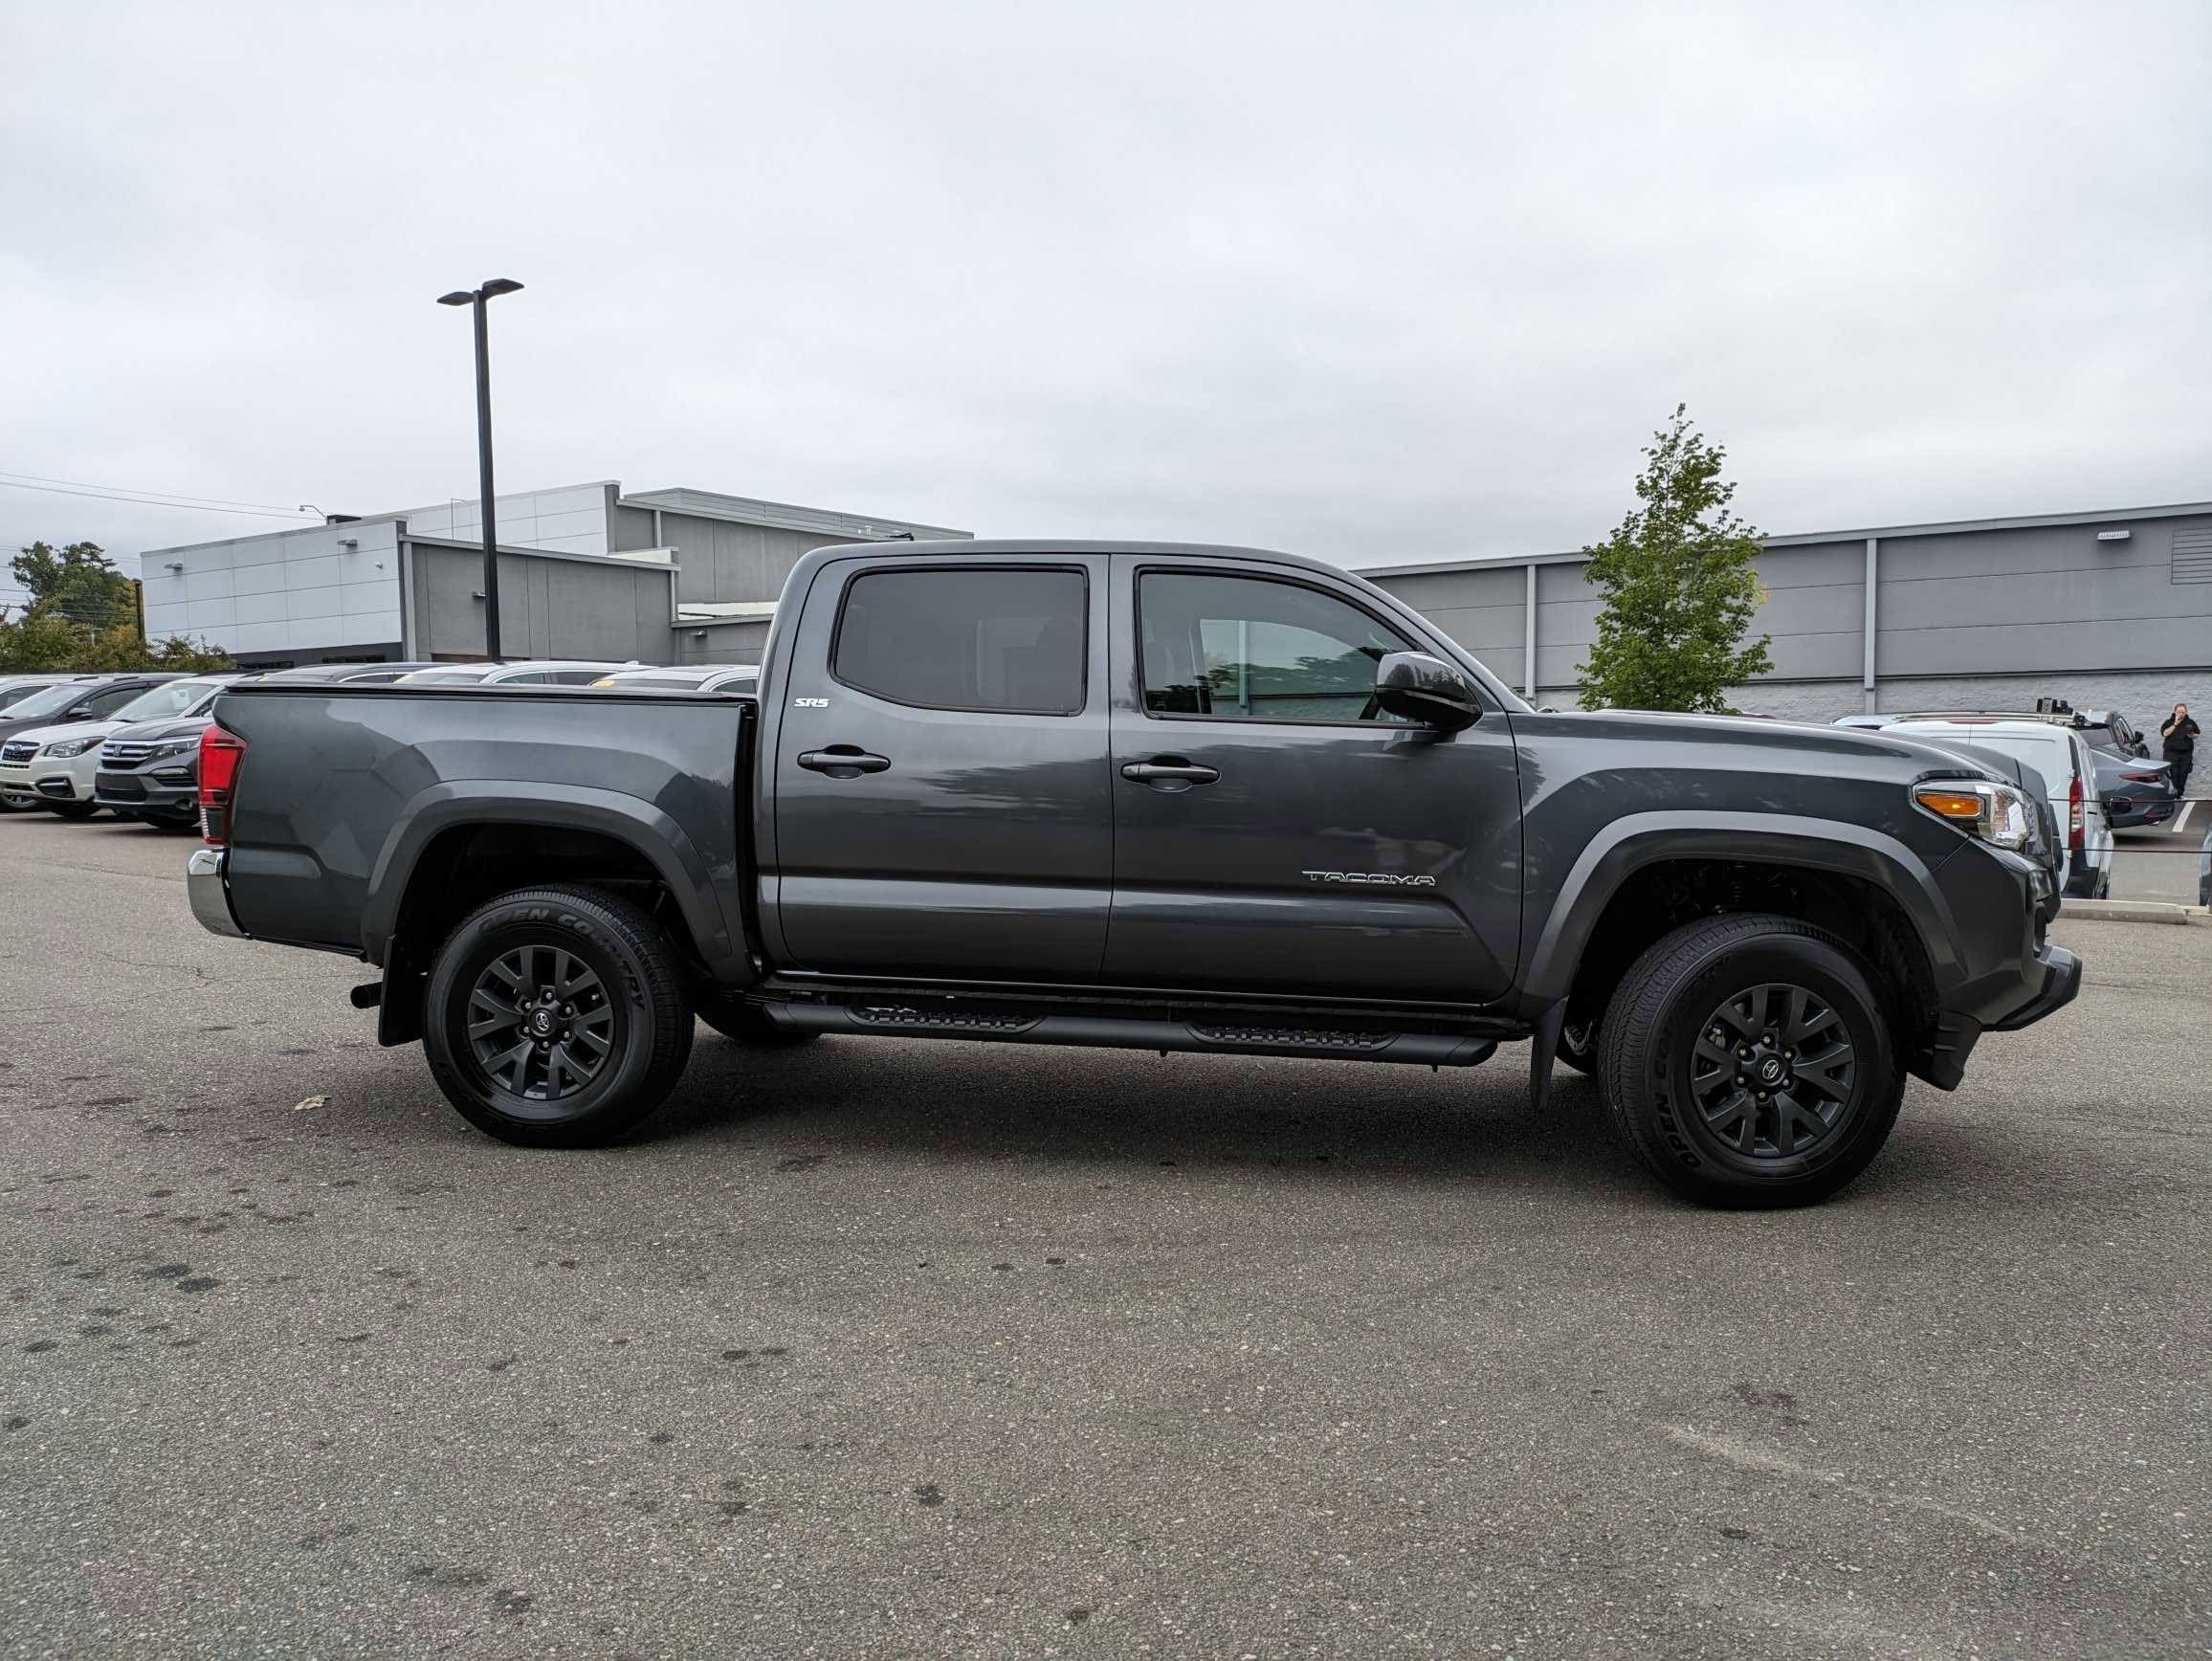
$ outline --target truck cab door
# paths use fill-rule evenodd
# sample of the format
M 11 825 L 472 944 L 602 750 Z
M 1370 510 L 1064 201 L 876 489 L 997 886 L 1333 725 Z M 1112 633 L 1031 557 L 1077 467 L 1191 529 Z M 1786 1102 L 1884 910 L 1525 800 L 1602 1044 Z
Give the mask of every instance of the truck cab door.
M 1456 734 L 1407 723 L 1381 711 L 1372 694 L 1377 662 L 1391 651 L 1448 652 L 1393 610 L 1309 567 L 1117 554 L 1113 742 L 1115 892 L 1104 975 L 1113 984 L 1473 1004 L 1506 993 L 1518 951 L 1521 840 L 1516 748 L 1505 711 L 1494 707 Z
M 824 563 L 804 594 L 782 708 L 763 712 L 773 793 L 773 857 L 763 861 L 763 914 L 775 957 L 798 969 L 835 974 L 1055 982 L 1095 980 L 1103 955 L 1112 879 L 1105 662 L 1106 557 L 1060 554 L 941 556 L 902 564 L 880 554 Z

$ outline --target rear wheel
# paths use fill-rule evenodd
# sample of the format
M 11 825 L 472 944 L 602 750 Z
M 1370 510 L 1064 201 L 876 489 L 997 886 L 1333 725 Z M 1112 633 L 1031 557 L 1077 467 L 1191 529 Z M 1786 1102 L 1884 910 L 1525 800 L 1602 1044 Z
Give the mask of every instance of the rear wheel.
M 642 911 L 616 897 L 587 888 L 551 887 L 515 892 L 485 904 L 457 926 L 436 954 L 427 990 L 425 1046 L 433 1077 L 457 1111 L 479 1130 L 520 1146 L 570 1147 L 602 1144 L 628 1134 L 662 1102 L 682 1074 L 693 1037 L 692 1010 L 674 952 L 658 928 Z
M 1622 981 L 1605 1014 L 1600 1043 L 1600 1075 L 1606 1106 L 1624 1144 L 1662 1182 L 1699 1203 L 1731 1207 L 1790 1207 L 1823 1200 L 1857 1177 L 1880 1151 L 1894 1123 L 1907 1081 L 1888 1012 L 1871 972 L 1841 941 L 1792 918 L 1752 916 L 1700 919 L 1677 929 L 1646 951 Z

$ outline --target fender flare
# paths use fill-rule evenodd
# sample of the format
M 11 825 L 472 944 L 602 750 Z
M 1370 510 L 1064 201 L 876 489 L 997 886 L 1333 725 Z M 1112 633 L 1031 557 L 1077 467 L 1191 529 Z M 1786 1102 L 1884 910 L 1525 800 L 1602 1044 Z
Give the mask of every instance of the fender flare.
M 1625 816 L 1606 825 L 1582 851 L 1539 928 L 1523 927 L 1528 948 L 1519 979 L 1525 1008 L 1538 1009 L 1567 996 L 1596 923 L 1626 879 L 1645 866 L 1680 859 L 1725 860 L 1815 870 L 1870 881 L 1895 899 L 1920 939 L 1939 994 L 1966 978 L 1957 921 L 1928 862 L 1899 839 L 1865 826 L 1809 816 L 1737 812 L 1653 811 Z
M 472 825 L 508 824 L 584 830 L 607 836 L 632 849 L 653 867 L 673 896 L 696 949 L 718 979 L 736 979 L 746 955 L 741 931 L 724 915 L 707 861 L 675 819 L 652 803 L 630 795 L 592 787 L 524 781 L 460 780 L 425 787 L 403 808 L 373 862 L 362 922 L 363 943 L 372 963 L 385 963 L 403 900 L 424 851 L 445 830 Z

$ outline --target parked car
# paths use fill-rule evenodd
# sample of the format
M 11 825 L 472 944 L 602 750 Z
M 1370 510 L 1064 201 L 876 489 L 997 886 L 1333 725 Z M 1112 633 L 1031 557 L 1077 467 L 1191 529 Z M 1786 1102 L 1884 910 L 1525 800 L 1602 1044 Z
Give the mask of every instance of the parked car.
M 0 808 L 17 811 L 47 805 L 70 817 L 88 817 L 98 809 L 90 801 L 65 793 L 51 797 L 31 786 L 33 764 L 50 742 L 70 751 L 52 760 L 67 760 L 82 753 L 72 748 L 78 737 L 90 737 L 95 744 L 105 732 L 81 734 L 56 730 L 106 720 L 149 689 L 185 677 L 181 674 L 131 672 L 54 683 L 0 711 Z
M 89 818 L 106 805 L 98 799 L 97 786 L 103 744 L 110 735 L 141 723 L 160 724 L 210 709 L 218 691 L 241 678 L 237 674 L 177 678 L 145 689 L 103 720 L 30 729 L 0 746 L 0 792 L 20 793 L 66 818 Z
M 15 703 L 50 686 L 93 678 L 87 675 L 54 674 L 28 674 L 15 675 L 0 675 L 0 712 L 4 712 Z
M 187 829 L 197 825 L 197 764 L 201 735 L 211 722 L 211 708 L 216 692 L 248 676 L 242 674 L 197 677 L 164 688 L 119 712 L 118 722 L 93 753 L 92 795 L 95 802 L 120 818 L 141 820 L 163 828 Z M 151 702 L 158 695 L 182 708 L 156 708 Z
M 2161 761 L 2150 759 L 2147 746 L 2123 715 L 2109 711 L 2078 711 L 2063 699 L 2046 698 L 2036 711 L 1992 709 L 1905 712 L 1842 717 L 1833 724 L 1884 727 L 1906 721 L 1997 719 L 2046 723 L 2068 728 L 2080 734 L 2090 746 L 2095 793 L 2112 829 L 2152 828 L 2171 818 L 2179 808 L 2169 766 Z
M 606 674 L 637 665 L 589 660 L 540 660 L 500 663 L 442 665 L 400 675 L 395 683 L 409 686 L 587 685 Z
M 341 682 L 389 683 L 416 671 L 444 667 L 440 663 L 429 660 L 365 663 L 329 663 L 299 666 L 266 672 L 261 677 L 288 683 L 324 684 Z
M 2198 905 L 2212 908 L 2212 823 L 2208 823 L 2205 837 L 2201 850 Z
M 758 665 L 684 665 L 678 666 L 630 668 L 613 672 L 589 682 L 593 687 L 621 687 L 643 691 L 712 691 L 727 687 L 748 688 L 757 684 L 759 672 Z
M 2173 818 L 2179 808 L 2169 764 L 2152 756 L 2148 745 L 2123 715 L 2112 711 L 2083 711 L 2074 713 L 2074 723 L 2090 745 L 2096 764 L 2098 787 L 2114 829 L 2154 828 Z
M 222 695 L 201 758 L 208 845 L 188 861 L 189 902 L 211 931 L 357 954 L 382 970 L 353 1002 L 378 1008 L 382 1042 L 425 1042 L 432 1078 L 472 1124 L 523 1146 L 580 1146 L 628 1135 L 682 1074 L 697 1017 L 742 1042 L 794 1041 L 826 1032 L 1465 1066 L 1529 1037 L 1539 1108 L 1558 1055 L 1600 1076 L 1604 1111 L 1634 1157 L 1685 1195 L 1724 1206 L 1806 1203 L 1864 1169 L 1890 1134 L 1909 1074 L 1955 1089 L 1978 1039 L 2042 1020 L 2076 996 L 2082 967 L 2037 921 L 2050 876 L 2029 854 L 2032 808 L 2018 788 L 1943 750 L 1883 731 L 1619 712 L 1539 715 L 1420 614 L 1355 575 L 1299 557 L 1182 544 L 966 542 L 816 548 L 795 565 L 756 693 L 654 698 L 501 685 L 479 698 L 420 698 L 409 688 L 246 683 Z
M 2094 754 L 2078 728 L 2033 718 L 1962 715 L 1940 718 L 1901 720 L 1880 730 L 1886 735 L 1957 741 L 2006 753 L 2035 768 L 2046 782 L 2048 804 L 2064 831 L 2066 855 L 2062 890 L 2068 897 L 2103 898 L 2109 897 L 2114 843 L 2095 785 Z

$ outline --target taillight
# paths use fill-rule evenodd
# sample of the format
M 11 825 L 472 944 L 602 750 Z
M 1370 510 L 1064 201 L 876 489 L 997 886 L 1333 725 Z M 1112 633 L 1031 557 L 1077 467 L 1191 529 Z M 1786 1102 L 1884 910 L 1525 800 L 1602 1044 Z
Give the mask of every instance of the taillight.
M 217 847 L 229 840 L 232 801 L 236 773 L 246 748 L 243 739 L 212 723 L 202 732 L 199 754 L 199 805 L 204 842 Z
M 2072 779 L 2069 789 L 2068 844 L 2070 850 L 2078 852 L 2084 850 L 2086 844 L 2084 789 L 2081 778 L 2077 775 Z

